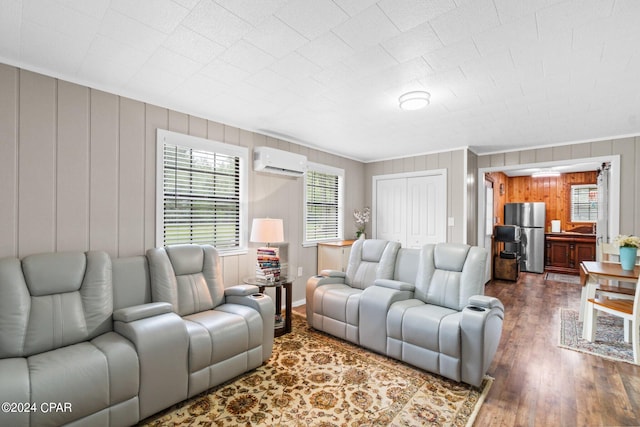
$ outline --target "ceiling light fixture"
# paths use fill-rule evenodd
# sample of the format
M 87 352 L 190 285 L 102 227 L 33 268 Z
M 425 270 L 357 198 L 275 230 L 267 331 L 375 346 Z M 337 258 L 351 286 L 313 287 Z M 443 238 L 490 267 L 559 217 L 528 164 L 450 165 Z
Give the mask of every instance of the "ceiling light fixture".
M 536 172 L 531 175 L 533 178 L 548 177 L 556 177 L 560 176 L 560 172 L 552 170 L 542 170 L 537 172 Z
M 404 94 L 399 97 L 399 105 L 401 109 L 406 110 L 415 110 L 423 108 L 430 104 L 430 93 L 423 91 L 412 91 Z

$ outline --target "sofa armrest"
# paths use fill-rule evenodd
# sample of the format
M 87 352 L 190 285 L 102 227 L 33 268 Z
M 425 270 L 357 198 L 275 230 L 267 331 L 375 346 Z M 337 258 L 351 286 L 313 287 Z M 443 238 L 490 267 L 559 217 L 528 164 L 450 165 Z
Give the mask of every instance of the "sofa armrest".
M 31 403 L 31 396 L 30 373 L 27 358 L 14 358 L 0 359 L 0 402 Z M 0 425 L 5 426 L 30 426 L 30 413 L 26 410 L 13 412 L 4 410 L 0 412 Z
M 142 319 L 172 312 L 172 307 L 171 303 L 161 302 L 150 303 L 119 309 L 113 312 L 113 320 L 128 323 Z
M 248 296 L 253 294 L 257 294 L 259 291 L 259 286 L 253 285 L 243 284 L 245 285 L 236 285 L 225 289 L 224 292 L 225 296 Z
M 491 309 L 496 308 L 504 311 L 504 307 L 501 301 L 497 298 L 484 295 L 476 295 L 469 298 L 468 303 L 469 306 L 479 307 Z
M 273 300 L 267 295 L 262 293 L 258 293 L 258 286 L 250 286 L 244 290 L 228 288 L 232 291 L 228 295 L 225 290 L 225 302 L 228 304 L 234 304 L 248 307 L 255 310 L 259 314 L 262 319 L 263 328 L 262 345 L 262 351 L 263 361 L 268 360 L 271 356 L 273 349 L 274 334 L 275 314 L 275 305 Z M 249 289 L 253 287 L 253 292 L 244 295 L 251 290 Z M 245 288 L 241 284 L 240 288 Z
M 118 315 L 129 320 L 114 320 L 114 331 L 129 340 L 135 348 L 140 363 L 140 380 L 139 403 L 140 419 L 145 418 L 167 407 L 188 397 L 188 361 L 189 337 L 184 320 L 175 313 L 171 311 L 172 307 L 170 303 L 153 303 L 135 307 L 130 307 L 134 313 L 149 313 L 165 310 L 169 306 L 169 312 L 142 317 L 136 320 L 132 320 L 134 316 L 129 317 L 125 316 L 126 312 Z M 151 306 L 148 308 L 136 309 L 144 306 Z
M 323 270 L 320 275 L 311 276 L 307 281 L 305 290 L 306 302 L 306 314 L 307 322 L 310 327 L 313 327 L 313 314 L 314 300 L 316 289 L 324 285 L 339 284 L 337 285 L 345 284 L 346 280 L 346 275 L 342 272 L 334 270 Z
M 462 357 L 461 374 L 461 381 L 474 385 L 479 386 L 496 353 L 501 337 L 504 315 L 504 307 L 501 301 L 496 298 L 481 295 L 477 295 L 469 298 L 469 305 L 462 310 L 462 317 L 460 322 L 461 332 L 461 353 Z
M 346 273 L 342 271 L 325 269 L 327 270 L 322 270 L 319 275 L 325 277 L 333 277 L 344 278 L 346 277 Z
M 413 292 L 414 286 L 404 282 L 389 280 L 381 281 L 381 285 L 378 285 L 378 280 L 376 280 L 376 284 L 365 289 L 360 296 L 359 309 L 359 344 L 364 347 L 368 348 L 382 354 L 386 354 L 387 346 L 387 317 L 390 307 L 395 303 L 413 298 Z M 410 290 L 400 288 L 410 288 Z
M 402 291 L 406 291 L 413 292 L 415 289 L 415 285 L 410 283 L 399 281 L 388 279 L 377 279 L 374 281 L 374 285 L 395 290 Z

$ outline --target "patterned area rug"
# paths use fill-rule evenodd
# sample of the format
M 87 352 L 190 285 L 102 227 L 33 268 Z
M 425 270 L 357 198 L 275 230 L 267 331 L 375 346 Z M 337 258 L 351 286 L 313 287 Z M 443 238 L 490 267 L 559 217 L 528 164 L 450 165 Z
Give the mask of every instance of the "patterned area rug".
M 603 313 L 598 315 L 595 342 L 590 342 L 582 338 L 583 321 L 578 321 L 578 312 L 567 308 L 560 308 L 560 340 L 559 347 L 566 348 L 577 351 L 607 358 L 612 360 L 633 363 L 633 350 L 631 344 L 624 342 L 623 326 L 623 322 L 621 318 Z
M 356 346 L 309 329 L 303 317 L 295 315 L 293 319 L 293 332 L 275 339 L 273 355 L 266 364 L 227 383 L 178 404 L 161 413 L 144 420 L 141 425 L 156 426 L 174 425 L 185 426 L 197 425 L 218 426 L 353 426 L 416 426 L 421 425 L 460 426 L 471 425 L 493 381 L 491 377 L 486 377 L 480 389 L 451 381 L 409 366 L 405 364 L 364 350 Z
M 554 273 L 546 273 L 544 278 L 545 280 L 575 284 L 580 284 L 580 277 L 575 275 L 562 274 Z

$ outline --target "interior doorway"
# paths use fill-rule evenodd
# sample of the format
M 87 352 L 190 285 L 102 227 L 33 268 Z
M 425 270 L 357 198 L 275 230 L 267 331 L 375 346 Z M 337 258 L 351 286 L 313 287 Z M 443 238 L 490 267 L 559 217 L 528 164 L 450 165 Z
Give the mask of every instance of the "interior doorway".
M 485 283 L 492 277 L 493 253 L 492 237 L 493 231 L 493 227 L 495 223 L 494 202 L 494 181 L 485 173 L 484 179 L 485 227 L 485 231 L 483 241 L 484 242 L 483 246 L 490 249 L 489 251 L 490 255 L 487 259 L 485 271 Z
M 618 234 L 619 226 L 620 192 L 620 155 L 615 155 L 599 157 L 546 162 L 527 164 L 478 168 L 478 182 L 486 182 L 486 174 L 493 172 L 515 173 L 528 170 L 551 169 L 561 169 L 577 171 L 582 167 L 581 171 L 595 171 L 602 167 L 602 163 L 610 163 L 607 176 L 608 180 L 608 196 L 602 207 L 607 216 L 606 222 L 607 226 L 602 228 L 607 229 L 609 238 Z M 486 238 L 492 234 L 493 222 L 488 222 L 489 217 L 487 206 L 486 184 L 478 187 L 478 199 L 477 239 L 478 243 L 483 246 L 491 253 L 491 240 Z M 495 217 L 495 211 L 492 216 Z

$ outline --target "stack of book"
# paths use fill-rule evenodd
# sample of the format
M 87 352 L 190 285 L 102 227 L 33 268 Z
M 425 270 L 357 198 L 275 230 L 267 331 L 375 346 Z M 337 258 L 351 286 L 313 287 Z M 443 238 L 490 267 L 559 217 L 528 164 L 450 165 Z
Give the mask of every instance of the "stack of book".
M 263 247 L 257 249 L 256 278 L 267 281 L 276 281 L 280 279 L 280 261 L 277 247 Z

